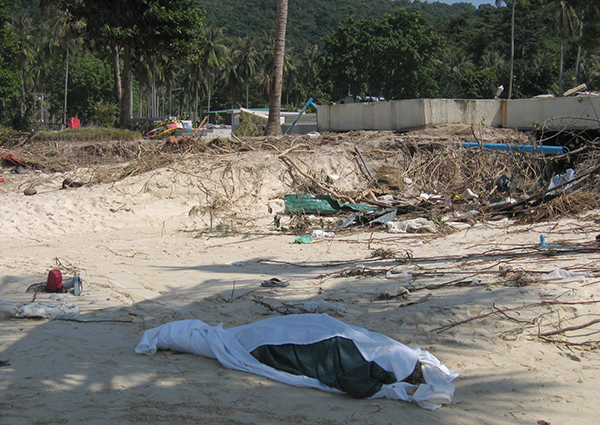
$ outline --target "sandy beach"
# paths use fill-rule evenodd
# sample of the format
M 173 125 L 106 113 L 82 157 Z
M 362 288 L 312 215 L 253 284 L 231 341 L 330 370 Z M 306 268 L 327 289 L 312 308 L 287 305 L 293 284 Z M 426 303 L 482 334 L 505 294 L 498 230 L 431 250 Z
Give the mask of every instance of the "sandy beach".
M 0 424 L 110 423 L 329 424 L 595 424 L 600 363 L 597 349 L 600 323 L 590 324 L 600 313 L 599 244 L 600 214 L 592 209 L 576 216 L 519 225 L 510 217 L 497 217 L 487 220 L 449 221 L 447 230 L 428 233 L 390 233 L 381 228 L 355 227 L 306 244 L 293 243 L 297 235 L 276 230 L 273 217 L 278 217 L 282 226 L 291 226 L 292 217 L 284 214 L 283 196 L 293 188 L 294 178 L 279 155 L 267 155 L 258 150 L 235 154 L 186 158 L 170 165 L 115 181 L 62 189 L 63 179 L 86 180 L 93 171 L 89 168 L 77 168 L 60 174 L 27 169 L 18 175 L 3 167 L 0 188 L 0 300 L 7 306 L 33 302 L 34 293 L 25 292 L 30 285 L 44 281 L 50 269 L 61 269 L 66 279 L 77 273 L 83 281 L 82 295 L 35 293 L 35 302 L 52 305 L 65 301 L 76 305 L 80 314 L 76 320 L 18 319 L 5 310 L 0 317 Z M 222 323 L 225 328 L 248 324 L 293 310 L 293 305 L 326 300 L 332 307 L 319 310 L 347 323 L 389 336 L 404 344 L 428 350 L 449 368 L 460 371 L 453 403 L 431 412 L 411 403 L 382 399 L 361 399 L 291 386 L 226 368 L 213 359 L 163 350 L 150 357 L 133 352 L 145 330 L 176 320 L 199 319 L 212 326 Z M 333 157 L 334 146 L 324 146 L 325 154 L 310 157 L 324 174 L 339 176 L 338 189 L 356 186 L 362 178 L 350 154 Z M 288 287 L 264 288 L 260 282 L 274 277 L 291 282 Z M 565 278 L 548 275 L 559 268 L 573 273 Z M 324 218 L 327 229 L 335 228 L 337 216 Z M 26 197 L 22 190 L 34 185 L 38 194 Z M 539 247 L 542 234 L 549 246 Z

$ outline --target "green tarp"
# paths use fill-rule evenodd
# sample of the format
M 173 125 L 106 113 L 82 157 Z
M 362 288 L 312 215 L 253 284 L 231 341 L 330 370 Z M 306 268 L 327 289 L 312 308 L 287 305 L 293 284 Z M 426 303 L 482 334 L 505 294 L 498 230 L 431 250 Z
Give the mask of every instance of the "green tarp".
M 326 195 L 294 194 L 284 196 L 285 204 L 285 213 L 295 213 L 310 214 L 329 215 L 336 214 L 340 212 L 366 212 L 375 210 L 375 208 L 368 205 L 358 204 L 345 204 L 332 198 L 331 196 Z

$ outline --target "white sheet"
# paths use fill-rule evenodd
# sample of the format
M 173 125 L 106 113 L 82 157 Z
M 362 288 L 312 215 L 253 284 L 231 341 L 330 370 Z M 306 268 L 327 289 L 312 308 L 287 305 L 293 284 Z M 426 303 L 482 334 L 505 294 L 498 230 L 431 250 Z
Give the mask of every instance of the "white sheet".
M 324 385 L 316 379 L 283 372 L 261 363 L 250 354 L 255 348 L 264 345 L 299 344 L 311 344 L 337 336 L 351 339 L 366 360 L 378 363 L 383 369 L 393 372 L 399 381 L 409 376 L 414 370 L 417 360 L 421 362 L 426 384 L 415 386 L 402 381 L 385 386 L 371 398 L 385 398 L 415 402 L 424 408 L 433 410 L 452 402 L 455 387 L 451 383 L 458 375 L 458 371 L 451 371 L 430 353 L 415 347 L 408 347 L 381 334 L 346 324 L 325 314 L 304 314 L 275 317 L 251 324 L 224 330 L 222 324 L 212 327 L 199 320 L 187 320 L 168 323 L 146 331 L 135 349 L 136 353 L 151 355 L 158 350 L 170 350 L 190 353 L 216 359 L 225 367 L 255 374 L 298 387 L 310 387 L 334 393 L 343 393 L 339 390 Z

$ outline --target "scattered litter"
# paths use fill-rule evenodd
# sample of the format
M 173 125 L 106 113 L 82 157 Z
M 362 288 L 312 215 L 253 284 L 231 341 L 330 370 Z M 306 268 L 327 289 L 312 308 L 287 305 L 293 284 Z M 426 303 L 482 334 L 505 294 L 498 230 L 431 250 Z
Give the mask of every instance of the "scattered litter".
M 424 200 L 430 200 L 441 199 L 442 197 L 441 195 L 437 194 L 430 194 L 423 192 L 418 197 Z
M 306 134 L 309 138 L 314 139 L 320 137 L 320 133 L 316 131 L 311 131 Z
M 433 233 L 437 231 L 437 227 L 435 223 L 431 221 L 424 218 L 416 218 L 416 219 L 400 221 L 392 221 L 386 222 L 388 232 L 393 233 L 420 233 L 429 232 Z
M 272 278 L 261 282 L 261 286 L 264 287 L 284 287 L 289 286 L 289 282 L 288 281 L 284 281 L 277 278 Z
M 478 279 L 474 279 L 470 282 L 470 286 L 478 286 L 482 285 L 482 282 Z
M 376 297 L 379 299 L 391 299 L 400 297 L 404 297 L 410 295 L 410 293 L 408 289 L 396 283 L 389 283 L 379 287 L 375 292 Z
M 542 276 L 539 280 L 551 281 L 555 281 L 558 283 L 563 283 L 579 281 L 583 281 L 587 278 L 594 277 L 593 273 L 587 272 L 575 272 L 566 270 L 561 268 L 558 268 L 553 271 Z
M 243 266 L 247 263 L 244 261 L 236 261 L 228 263 L 229 265 L 238 266 Z
M 335 233 L 333 232 L 329 232 L 321 230 L 313 230 L 311 234 L 313 238 L 325 238 L 334 237 L 335 235 Z
M 7 313 L 17 318 L 40 318 L 52 320 L 73 320 L 78 318 L 80 313 L 77 305 L 67 302 L 62 299 L 60 304 L 24 303 L 25 304 L 16 305 L 6 302 L 0 299 L 0 311 Z
M 285 213 L 289 214 L 292 213 L 313 214 L 326 215 L 336 214 L 343 211 L 372 211 L 376 209 L 372 206 L 360 204 L 345 204 L 332 198 L 331 196 L 327 195 L 295 194 L 284 196 L 285 206 Z
M 294 241 L 295 244 L 307 244 L 313 241 L 314 239 L 312 235 L 308 234 L 300 237 L 297 237 Z
M 473 218 L 479 214 L 479 211 L 475 210 L 472 210 L 468 211 L 454 211 L 452 215 L 448 217 L 444 217 L 444 221 L 449 221 L 453 219 L 462 220 L 469 219 Z
M 489 207 L 491 208 L 508 205 L 509 204 L 513 204 L 518 202 L 517 200 L 511 197 L 505 197 L 507 198 L 503 198 L 499 199 L 495 198 L 491 200 L 490 201 Z
M 72 291 L 75 296 L 79 296 L 83 290 L 83 284 L 81 278 L 76 275 L 73 278 L 63 281 L 62 272 L 58 269 L 53 269 L 49 271 L 46 282 L 38 283 L 31 285 L 27 288 L 26 292 L 56 292 L 60 291 L 64 292 L 73 290 Z
M 20 168 L 18 166 L 12 169 L 10 170 L 11 174 L 23 174 Z
M 377 197 L 377 200 L 381 202 L 391 202 L 395 200 L 395 199 L 394 195 L 390 194 L 385 194 L 387 195 L 384 195 Z
M 394 220 L 397 214 L 397 208 L 392 207 L 386 209 L 380 210 L 373 212 L 373 215 L 377 215 L 378 217 L 370 221 L 369 224 L 380 224 L 382 225 L 386 223 Z
M 409 244 L 409 247 L 415 247 L 424 245 L 425 243 L 424 241 L 420 241 L 415 243 Z
M 400 280 L 411 279 L 413 276 L 409 273 L 405 272 L 394 274 L 391 270 L 386 273 L 386 279 L 395 279 Z
M 8 150 L 2 149 L 0 149 L 0 160 L 9 164 L 17 165 L 16 169 L 17 167 L 18 169 L 18 165 L 26 165 L 25 161 L 17 156 L 16 154 Z M 20 174 L 20 172 L 16 172 L 13 174 Z
M 37 194 L 37 190 L 35 188 L 31 187 L 24 189 L 24 195 L 28 196 L 32 196 L 36 194 Z
M 560 247 L 563 246 L 558 244 L 552 245 L 547 245 L 546 242 L 545 237 L 544 235 L 540 235 L 540 243 L 538 246 L 538 248 L 545 248 L 556 247 Z
M 467 188 L 466 190 L 461 193 L 460 198 L 467 200 L 471 200 L 474 199 L 479 198 L 479 195 L 478 195 L 471 190 L 472 189 Z
M 498 191 L 503 193 L 510 192 L 515 189 L 516 184 L 512 178 L 506 175 L 502 175 L 496 182 L 496 186 Z
M 569 188 L 573 185 L 567 184 L 575 179 L 575 171 L 572 169 L 567 169 L 564 174 L 558 174 L 553 177 L 549 185 L 548 190 L 550 190 L 556 187 L 558 189 L 547 193 L 550 195 L 556 195 Z

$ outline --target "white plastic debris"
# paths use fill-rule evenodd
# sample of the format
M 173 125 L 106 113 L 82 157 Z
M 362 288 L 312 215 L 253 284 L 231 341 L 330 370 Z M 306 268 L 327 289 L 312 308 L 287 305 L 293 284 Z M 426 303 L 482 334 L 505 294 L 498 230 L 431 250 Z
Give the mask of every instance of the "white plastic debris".
M 437 194 L 430 194 L 423 192 L 422 192 L 419 197 L 420 198 L 424 200 L 430 200 L 441 199 L 442 197 L 441 195 Z
M 247 263 L 244 261 L 234 261 L 227 264 L 230 264 L 228 265 L 239 266 L 243 266 Z
M 539 279 L 544 280 L 548 280 L 557 281 L 560 283 L 564 283 L 578 281 L 582 281 L 586 279 L 595 276 L 589 272 L 575 272 L 566 270 L 561 268 L 558 268 L 553 271 L 544 275 Z
M 479 211 L 475 210 L 465 211 L 456 211 L 453 213 L 453 217 L 457 219 L 461 219 L 472 218 L 479 214 Z
M 377 198 L 378 201 L 387 202 L 391 202 L 395 200 L 395 199 L 394 195 L 390 194 L 386 194 L 378 197 Z
M 411 274 L 406 272 L 398 273 L 393 273 L 391 270 L 386 273 L 386 279 L 391 279 L 402 280 L 411 279 L 412 275 Z
M 375 292 L 376 298 L 394 298 L 399 296 L 408 295 L 410 294 L 409 290 L 400 285 L 396 283 L 389 283 L 379 287 Z
M 329 232 L 321 230 L 313 230 L 311 234 L 313 237 L 314 238 L 325 238 L 334 237 L 335 235 L 335 233 L 333 232 Z
M 564 174 L 558 174 L 553 177 L 549 185 L 548 190 L 552 189 L 556 187 L 562 186 L 566 184 L 567 185 L 549 193 L 550 195 L 554 195 L 560 193 L 565 190 L 571 187 L 573 185 L 567 183 L 575 179 L 575 171 L 572 169 L 567 169 Z
M 471 189 L 467 188 L 460 196 L 464 199 L 467 200 L 471 200 L 477 198 L 479 198 L 479 195 L 478 195 L 471 190 Z
M 433 233 L 437 231 L 437 227 L 435 223 L 431 221 L 424 218 L 411 219 L 413 220 L 395 221 L 387 222 L 386 225 L 388 232 L 393 233 L 421 233 L 428 232 Z
M 424 245 L 425 243 L 424 241 L 420 241 L 415 243 L 409 244 L 409 247 L 415 247 Z
M 51 305 L 39 303 L 25 303 L 20 305 L 16 305 L 0 300 L 0 311 L 10 314 L 17 318 L 42 318 L 52 320 L 58 319 L 67 320 L 73 320 L 78 318 L 80 313 L 77 305 L 64 301 L 59 304 L 51 304 Z
M 498 202 L 490 203 L 490 207 L 502 206 L 503 205 L 516 203 L 519 202 L 515 199 L 510 197 L 507 197 Z

